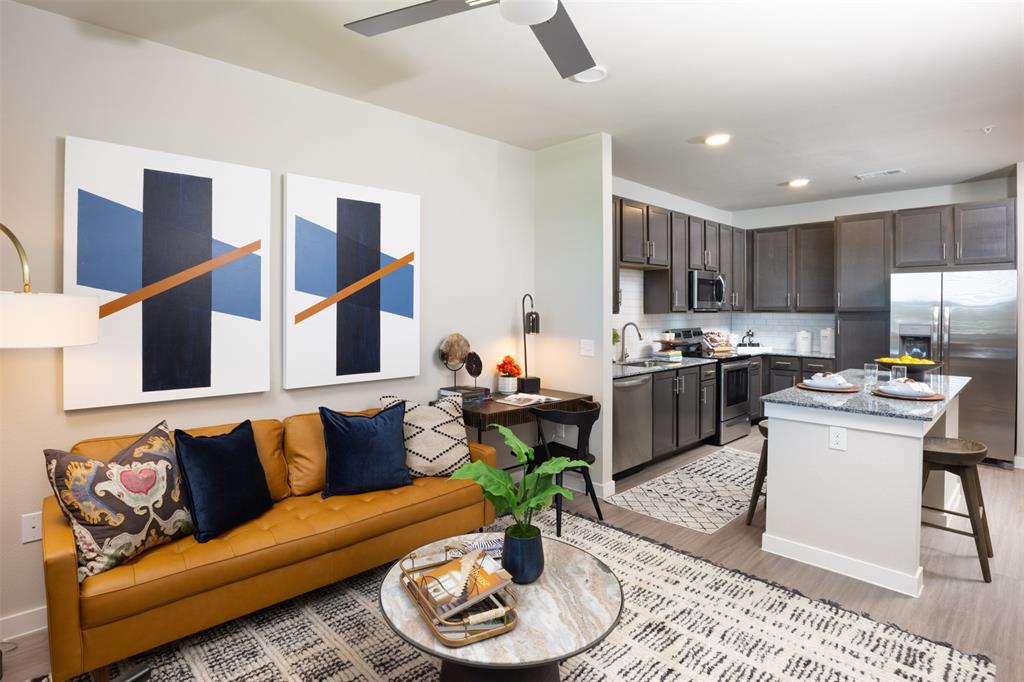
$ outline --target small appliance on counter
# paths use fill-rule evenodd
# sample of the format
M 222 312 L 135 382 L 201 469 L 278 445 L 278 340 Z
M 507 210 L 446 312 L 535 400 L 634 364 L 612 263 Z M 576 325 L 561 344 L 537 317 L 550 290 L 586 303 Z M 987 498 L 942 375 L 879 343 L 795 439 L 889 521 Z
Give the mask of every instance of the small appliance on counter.
M 805 330 L 802 330 L 796 333 L 796 341 L 795 346 L 797 354 L 808 353 L 811 351 L 811 333 Z
M 828 328 L 820 329 L 820 350 L 822 354 L 835 355 L 835 346 L 834 329 L 830 327 Z

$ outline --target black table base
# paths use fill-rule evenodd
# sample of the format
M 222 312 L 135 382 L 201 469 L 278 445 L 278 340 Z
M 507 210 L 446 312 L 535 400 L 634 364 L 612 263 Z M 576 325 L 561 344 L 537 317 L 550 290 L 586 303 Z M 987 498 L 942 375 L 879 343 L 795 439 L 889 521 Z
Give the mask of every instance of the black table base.
M 534 667 L 520 668 L 485 668 L 458 664 L 444 659 L 441 667 L 440 682 L 560 682 L 559 665 L 555 663 Z

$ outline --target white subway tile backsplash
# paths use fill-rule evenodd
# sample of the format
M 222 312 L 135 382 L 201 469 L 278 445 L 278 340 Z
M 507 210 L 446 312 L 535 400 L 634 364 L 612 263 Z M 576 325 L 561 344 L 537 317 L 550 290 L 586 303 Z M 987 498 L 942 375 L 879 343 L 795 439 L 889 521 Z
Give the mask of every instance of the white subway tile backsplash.
M 621 331 L 622 326 L 630 321 L 636 323 L 644 337 L 642 342 L 631 328 L 626 334 L 626 349 L 631 357 L 650 356 L 659 345 L 654 341 L 663 330 L 687 327 L 699 327 L 706 331 L 717 331 L 741 337 L 749 328 L 755 332 L 755 342 L 780 350 L 795 350 L 797 331 L 805 330 L 811 333 L 813 351 L 820 350 L 820 329 L 834 326 L 834 314 L 793 313 L 682 313 L 647 315 L 643 313 L 643 271 L 622 268 L 620 272 L 620 286 L 622 290 L 620 313 L 613 316 L 613 325 Z

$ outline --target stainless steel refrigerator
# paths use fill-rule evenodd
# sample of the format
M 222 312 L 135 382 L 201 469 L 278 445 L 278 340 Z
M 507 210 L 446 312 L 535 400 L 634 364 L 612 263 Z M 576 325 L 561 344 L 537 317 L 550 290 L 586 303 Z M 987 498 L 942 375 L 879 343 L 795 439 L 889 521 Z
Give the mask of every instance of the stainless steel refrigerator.
M 1015 270 L 977 271 L 892 274 L 891 282 L 890 353 L 895 356 L 906 354 L 943 362 L 942 374 L 969 376 L 972 380 L 960 395 L 959 436 L 983 442 L 988 446 L 990 458 L 1012 462 L 1016 451 L 1017 300 L 1017 274 Z

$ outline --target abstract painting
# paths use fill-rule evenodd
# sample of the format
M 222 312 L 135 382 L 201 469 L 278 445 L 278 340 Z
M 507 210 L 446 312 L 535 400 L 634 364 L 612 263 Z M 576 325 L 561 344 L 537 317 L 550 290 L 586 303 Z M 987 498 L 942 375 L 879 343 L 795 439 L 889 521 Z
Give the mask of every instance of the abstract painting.
M 294 388 L 416 376 L 419 372 L 419 196 L 410 194 L 290 174 L 285 177 L 285 233 L 284 388 Z
M 67 138 L 65 148 L 64 292 L 99 296 L 101 306 L 98 344 L 64 349 L 64 410 L 264 391 L 269 390 L 269 313 L 270 171 L 262 169 L 77 138 Z

